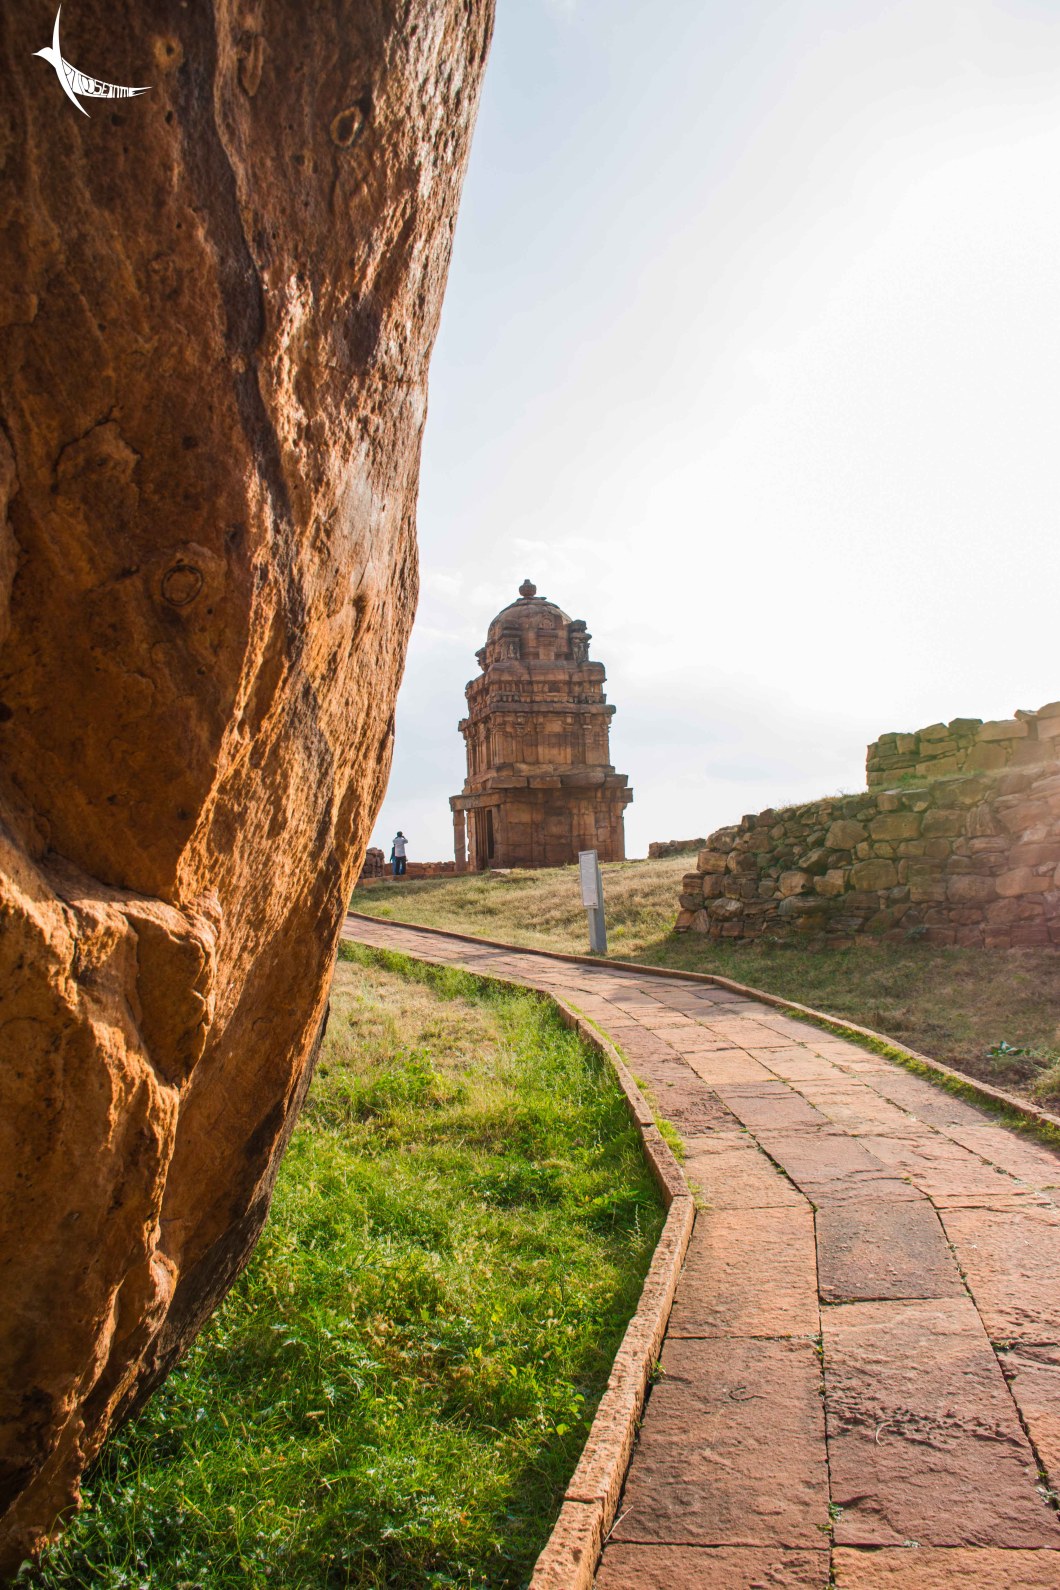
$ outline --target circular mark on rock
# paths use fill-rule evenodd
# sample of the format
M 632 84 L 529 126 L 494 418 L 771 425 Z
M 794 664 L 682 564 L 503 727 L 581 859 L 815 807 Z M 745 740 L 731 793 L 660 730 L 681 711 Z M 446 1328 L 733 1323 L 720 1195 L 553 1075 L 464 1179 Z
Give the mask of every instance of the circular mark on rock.
M 347 107 L 338 113 L 331 122 L 329 132 L 333 143 L 338 147 L 344 149 L 351 149 L 363 132 L 370 102 L 365 98 L 361 100 Z
M 195 565 L 179 560 L 171 566 L 162 577 L 161 588 L 163 599 L 169 604 L 175 607 L 184 607 L 194 601 L 203 588 L 204 577 L 201 571 Z

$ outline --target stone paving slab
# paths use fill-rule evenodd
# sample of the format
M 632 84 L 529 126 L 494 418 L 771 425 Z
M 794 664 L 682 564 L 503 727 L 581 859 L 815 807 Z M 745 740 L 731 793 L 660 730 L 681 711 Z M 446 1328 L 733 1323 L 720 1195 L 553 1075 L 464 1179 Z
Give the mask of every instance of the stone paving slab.
M 914 1138 L 900 1138 L 863 1134 L 859 1140 L 877 1159 L 899 1174 L 907 1176 L 927 1196 L 979 1193 L 987 1195 L 1031 1190 L 1000 1169 L 985 1162 L 975 1154 L 939 1134 L 925 1132 Z
M 1002 1213 L 1038 1208 L 1056 1207 L 1047 1192 L 1039 1193 L 1032 1189 L 1012 1183 L 1011 1190 L 972 1192 L 936 1192 L 932 1194 L 931 1201 L 940 1213 L 947 1210 L 972 1209 Z
M 834 1552 L 835 1582 L 838 1590 L 955 1590 L 959 1586 L 963 1590 L 1056 1590 L 1060 1583 L 1060 1559 L 1050 1550 L 958 1549 L 921 1548 L 917 1549 L 852 1550 L 840 1548 Z
M 688 1179 L 706 1206 L 717 1209 L 750 1210 L 773 1207 L 809 1207 L 808 1201 L 756 1146 L 750 1138 L 718 1133 L 717 1141 L 699 1136 L 686 1139 L 686 1157 L 683 1168 Z
M 832 1124 L 853 1135 L 893 1136 L 904 1137 L 923 1135 L 923 1128 L 910 1114 L 884 1098 L 869 1084 L 838 1071 L 839 1081 L 831 1083 L 814 1079 L 801 1083 L 800 1090 L 805 1098 L 821 1111 Z
M 776 1545 L 817 1548 L 828 1523 L 828 1485 L 819 1358 L 811 1342 L 798 1340 L 677 1340 L 667 1337 L 662 1356 L 662 1377 L 653 1389 L 611 1539 L 618 1541 L 712 1545 Z
M 863 1545 L 995 1545 L 1060 1547 L 1060 1524 L 1039 1493 L 1036 1461 L 973 1302 L 968 1297 L 925 1302 L 854 1303 L 825 1308 L 822 1313 L 832 1501 L 843 1510 L 834 1527 L 836 1543 Z
M 1032 1142 L 1022 1140 L 1012 1132 L 994 1124 L 949 1123 L 940 1129 L 947 1137 L 980 1156 L 987 1162 L 1037 1188 L 1060 1188 L 1060 1155 Z
M 771 1081 L 771 1073 L 762 1063 L 740 1050 L 725 1049 L 721 1050 L 693 1050 L 684 1052 L 684 1060 L 707 1086 L 734 1085 Z
M 1060 1209 L 1052 1206 L 1016 1208 L 1003 1212 L 985 1209 L 949 1209 L 940 1216 L 973 1294 L 987 1333 L 993 1340 L 1018 1339 L 1035 1342 L 1060 1343 Z
M 352 936 L 556 992 L 607 1032 L 686 1143 L 685 1173 L 700 1203 L 662 1354 L 663 1376 L 650 1392 L 614 1525 L 601 1514 L 588 1532 L 573 1500 L 564 1507 L 572 1575 L 584 1585 L 585 1553 L 603 1538 L 598 1590 L 823 1590 L 833 1569 L 837 1590 L 1060 1590 L 1060 1524 L 1041 1478 L 1060 1483 L 1060 1153 L 1013 1132 L 985 1111 L 880 1056 L 735 991 L 616 968 L 560 962 L 530 952 L 490 950 L 398 924 L 356 922 Z
M 1006 1346 L 999 1350 L 999 1362 L 1053 1492 L 1060 1492 L 1060 1346 L 1053 1344 Z M 1060 1587 L 1060 1571 L 1057 1582 Z
M 717 1096 L 706 1089 L 689 1085 L 694 1076 L 687 1067 L 679 1081 L 675 1081 L 666 1071 L 641 1062 L 635 1069 L 636 1075 L 645 1081 L 661 1115 L 685 1137 L 702 1135 L 712 1130 L 728 1130 L 739 1123 Z
M 816 1213 L 816 1238 L 820 1300 L 829 1302 L 964 1297 L 964 1284 L 938 1215 L 929 1202 L 873 1198 L 824 1203 Z
M 815 1335 L 819 1328 L 818 1295 L 815 1281 L 814 1218 L 808 1203 L 801 1206 L 702 1212 L 697 1218 L 672 1309 L 668 1330 L 669 1339 L 720 1336 L 774 1337 Z
M 989 1118 L 976 1105 L 955 1097 L 922 1078 L 914 1075 L 889 1062 L 885 1067 L 877 1071 L 873 1084 L 882 1095 L 907 1109 L 925 1124 L 940 1127 L 953 1123 L 985 1124 Z M 1020 1139 L 1013 1134 L 1015 1142 Z
M 735 1046 L 762 1052 L 772 1049 L 789 1049 L 790 1041 L 787 1035 L 775 1031 L 749 1018 L 737 1019 L 721 1019 L 711 1023 L 712 1027 L 723 1036 L 731 1037 Z
M 709 1548 L 685 1546 L 633 1545 L 612 1543 L 606 1545 L 596 1583 L 599 1590 L 828 1590 L 830 1575 L 829 1550 L 787 1550 L 783 1548 Z
M 838 1196 L 843 1193 L 857 1197 L 882 1196 L 915 1198 L 922 1196 L 916 1188 L 902 1180 L 901 1175 L 873 1155 L 862 1142 L 830 1125 L 817 1131 L 758 1129 L 754 1134 L 758 1143 L 777 1163 L 794 1183 L 816 1203 L 829 1196 Z
M 726 1105 L 748 1128 L 757 1133 L 763 1129 L 778 1129 L 785 1130 L 826 1127 L 830 1124 L 826 1116 L 807 1102 L 803 1096 L 786 1085 L 773 1082 L 759 1085 L 748 1084 L 738 1087 L 716 1084 L 714 1090 Z

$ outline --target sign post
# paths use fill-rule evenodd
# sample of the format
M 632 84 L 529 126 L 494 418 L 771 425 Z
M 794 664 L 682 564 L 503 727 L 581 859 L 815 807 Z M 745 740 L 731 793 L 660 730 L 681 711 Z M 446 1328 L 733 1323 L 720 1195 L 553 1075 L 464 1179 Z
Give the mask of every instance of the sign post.
M 602 879 L 596 850 L 579 851 L 579 869 L 581 898 L 588 915 L 589 945 L 591 953 L 606 955 L 607 948 Z

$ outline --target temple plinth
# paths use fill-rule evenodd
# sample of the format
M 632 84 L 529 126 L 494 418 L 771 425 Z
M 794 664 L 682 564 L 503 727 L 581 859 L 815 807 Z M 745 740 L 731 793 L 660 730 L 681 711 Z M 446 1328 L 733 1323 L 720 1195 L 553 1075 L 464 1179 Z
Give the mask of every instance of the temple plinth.
M 486 644 L 476 655 L 482 672 L 465 687 L 469 714 L 458 725 L 466 743 L 467 775 L 462 792 L 451 798 L 457 871 L 480 871 L 495 867 L 549 867 L 575 862 L 580 850 L 595 849 L 602 861 L 624 860 L 624 809 L 633 798 L 626 776 L 616 773 L 609 760 L 610 720 L 616 709 L 604 697 L 605 668 L 588 657 L 590 636 L 584 621 L 572 619 L 525 580 L 516 601 L 501 611 L 490 624 Z

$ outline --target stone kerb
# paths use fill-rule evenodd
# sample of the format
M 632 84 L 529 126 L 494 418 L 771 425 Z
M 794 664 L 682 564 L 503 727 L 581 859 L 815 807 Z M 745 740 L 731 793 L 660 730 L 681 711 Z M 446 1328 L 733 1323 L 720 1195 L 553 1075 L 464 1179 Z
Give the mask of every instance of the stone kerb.
M 1060 770 L 1040 766 L 935 779 L 917 788 L 872 791 L 749 816 L 711 835 L 693 871 L 683 877 L 677 931 L 692 929 L 716 938 L 819 939 L 839 948 L 866 934 L 889 942 L 922 939 L 930 943 L 995 948 L 1046 946 L 1060 942 Z
M 989 721 L 966 718 L 931 725 L 911 733 L 886 733 L 867 747 L 866 768 L 868 789 L 887 788 L 904 779 L 931 779 L 966 772 L 998 772 L 1010 767 L 1060 763 L 1060 702 L 1052 702 L 1034 711 L 1018 711 L 1012 719 Z
M 521 990 L 529 987 L 554 1007 L 562 1020 L 604 1059 L 619 1085 L 667 1213 L 635 1310 L 623 1337 L 581 1455 L 565 1491 L 559 1515 L 534 1568 L 527 1590 L 591 1590 L 602 1546 L 613 1523 L 653 1369 L 657 1363 L 696 1214 L 691 1189 L 648 1104 L 613 1042 L 555 990 L 476 966 L 475 975 L 502 986 Z M 414 958 L 443 966 L 449 963 L 428 953 Z M 441 933 L 442 938 L 465 936 Z

